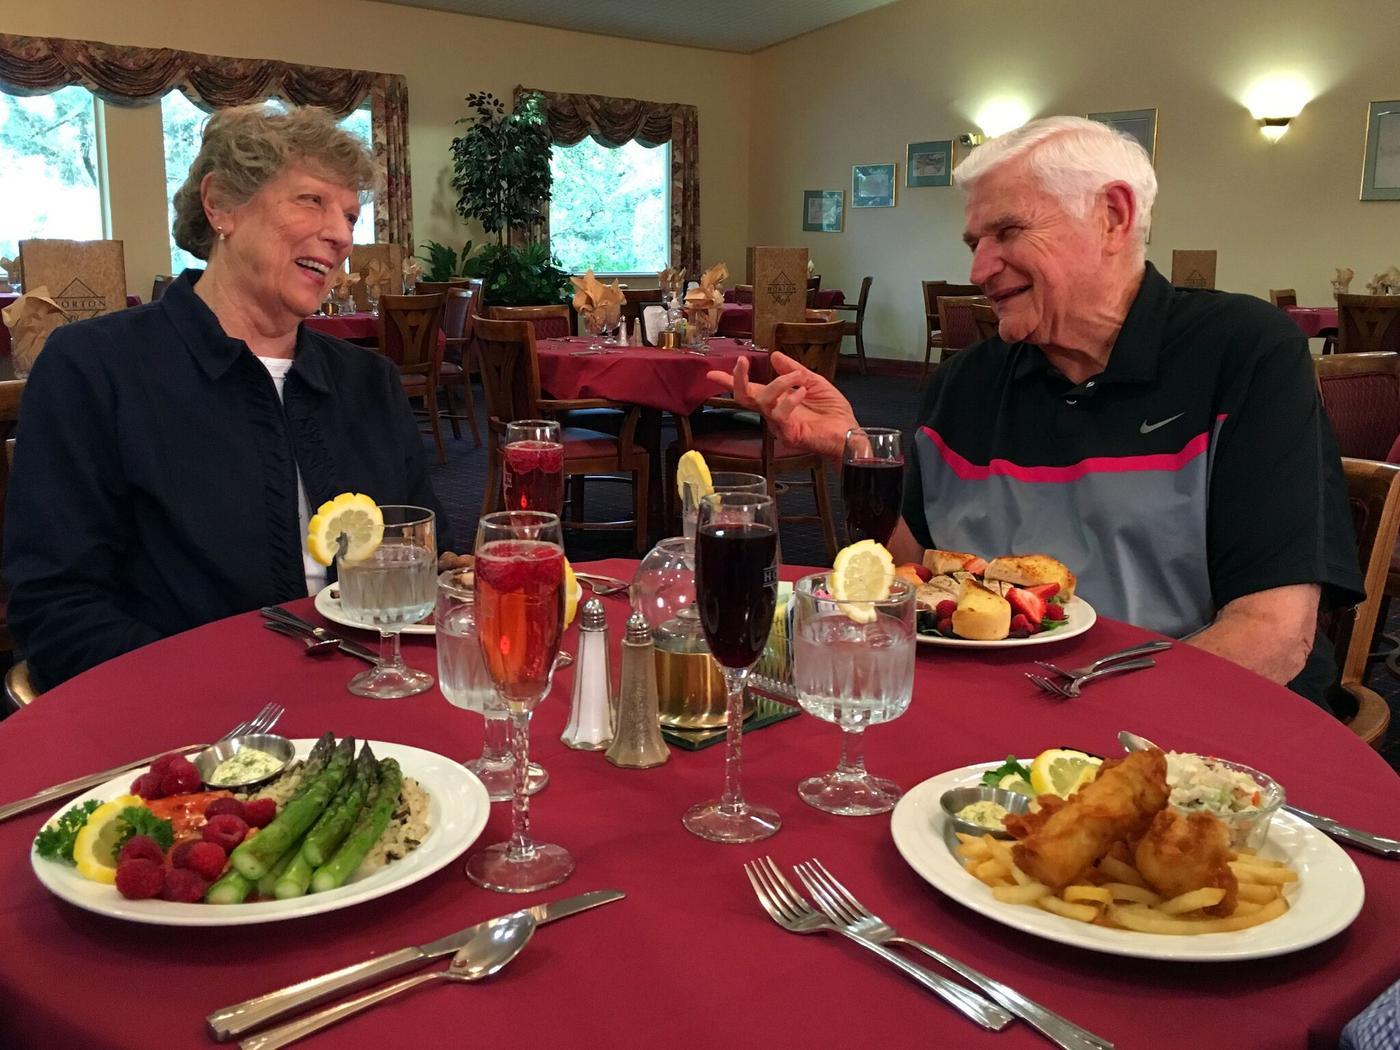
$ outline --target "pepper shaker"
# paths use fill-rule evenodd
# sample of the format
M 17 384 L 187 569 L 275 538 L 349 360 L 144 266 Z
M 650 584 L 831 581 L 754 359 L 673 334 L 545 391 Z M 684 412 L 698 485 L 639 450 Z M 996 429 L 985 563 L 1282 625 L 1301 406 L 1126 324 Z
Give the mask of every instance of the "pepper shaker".
M 649 624 L 641 612 L 634 612 L 628 620 L 626 634 L 622 643 L 622 666 L 615 735 L 605 757 L 615 765 L 628 768 L 647 768 L 664 763 L 669 759 L 669 749 L 661 737 L 654 649 Z
M 607 747 L 614 738 L 612 706 L 610 663 L 606 617 L 602 603 L 596 596 L 583 603 L 580 614 L 579 638 L 574 673 L 571 710 L 568 722 L 561 739 L 570 748 L 585 750 L 600 750 Z

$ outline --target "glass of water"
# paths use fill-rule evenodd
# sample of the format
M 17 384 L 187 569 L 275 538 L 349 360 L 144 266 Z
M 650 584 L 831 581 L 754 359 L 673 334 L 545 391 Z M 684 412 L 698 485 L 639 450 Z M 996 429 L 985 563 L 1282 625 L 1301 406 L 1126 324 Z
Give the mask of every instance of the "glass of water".
M 381 636 L 381 654 L 377 666 L 352 677 L 348 687 L 353 694 L 374 699 L 394 699 L 422 693 L 434 684 L 432 675 L 407 666 L 402 659 L 399 634 L 405 626 L 419 622 L 434 611 L 437 572 L 434 512 L 423 507 L 381 505 L 384 527 L 382 542 L 366 557 L 351 561 L 339 555 L 335 562 L 343 612 L 349 618 L 378 628 Z
M 484 741 L 481 756 L 463 764 L 482 781 L 492 801 L 507 801 L 513 796 L 513 758 L 509 741 L 509 721 L 507 712 L 486 669 L 477 636 L 474 571 L 470 568 L 446 571 L 438 577 L 436 610 L 434 615 L 439 688 L 451 705 L 484 715 Z M 527 778 L 526 795 L 532 795 L 545 787 L 549 778 L 547 771 L 532 761 Z
M 835 770 L 800 781 L 797 792 L 808 805 L 838 815 L 868 815 L 890 811 L 903 793 L 894 782 L 868 774 L 863 760 L 865 728 L 897 718 L 909 708 L 912 692 L 915 651 L 915 615 L 914 588 L 902 581 L 893 581 L 888 599 L 864 601 L 838 601 L 829 597 L 827 573 L 806 576 L 795 585 L 793 631 L 794 679 L 801 705 L 809 714 L 840 726 L 842 733 L 840 762 Z

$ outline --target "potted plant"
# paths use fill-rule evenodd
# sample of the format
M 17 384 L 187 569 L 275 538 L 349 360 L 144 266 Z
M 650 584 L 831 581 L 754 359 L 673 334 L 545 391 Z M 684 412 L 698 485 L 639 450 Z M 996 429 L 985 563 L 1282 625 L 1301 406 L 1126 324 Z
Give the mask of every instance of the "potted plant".
M 550 162 L 552 141 L 538 97 L 522 95 L 514 113 L 507 114 L 500 100 L 488 91 L 467 95 L 466 102 L 476 113 L 457 122 L 471 125 L 452 142 L 453 186 L 458 193 L 457 212 L 465 219 L 477 219 L 487 234 L 495 234 L 495 243 L 486 245 L 473 257 L 469 242 L 456 263 L 462 276 L 482 277 L 486 302 L 495 305 L 553 304 L 564 300 L 568 274 L 557 266 L 537 236 L 546 215 L 551 186 Z M 509 244 L 509 235 L 516 230 L 525 235 L 526 244 Z

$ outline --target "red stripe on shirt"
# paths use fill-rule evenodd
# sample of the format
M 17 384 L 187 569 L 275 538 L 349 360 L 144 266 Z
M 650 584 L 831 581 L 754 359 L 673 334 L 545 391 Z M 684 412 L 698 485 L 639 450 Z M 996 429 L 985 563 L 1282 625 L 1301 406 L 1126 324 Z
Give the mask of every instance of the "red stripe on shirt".
M 1066 483 L 1078 480 L 1089 474 L 1155 471 L 1178 471 L 1208 449 L 1210 432 L 1204 432 L 1191 440 L 1178 453 L 1172 453 L 1111 457 L 1090 457 L 1068 466 L 1022 466 L 1005 459 L 994 459 L 985 465 L 974 464 L 950 448 L 937 432 L 926 426 L 920 429 L 932 442 L 949 468 L 962 480 L 984 480 L 992 476 L 1006 476 L 1020 481 L 1040 483 Z

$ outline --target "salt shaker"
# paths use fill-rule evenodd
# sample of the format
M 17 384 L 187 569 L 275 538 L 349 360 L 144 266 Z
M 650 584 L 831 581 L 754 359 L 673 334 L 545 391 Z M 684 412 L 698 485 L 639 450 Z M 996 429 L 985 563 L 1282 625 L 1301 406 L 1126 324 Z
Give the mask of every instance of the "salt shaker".
M 654 650 L 649 624 L 641 612 L 634 612 L 629 619 L 622 647 L 621 685 L 619 690 L 616 732 L 606 756 L 614 765 L 630 768 L 647 768 L 667 762 L 670 750 L 661 738 Z
M 601 601 L 594 597 L 588 599 L 581 607 L 579 637 L 574 672 L 571 713 L 561 740 L 569 747 L 581 750 L 602 750 L 613 741 L 613 725 L 610 665 L 606 616 Z

